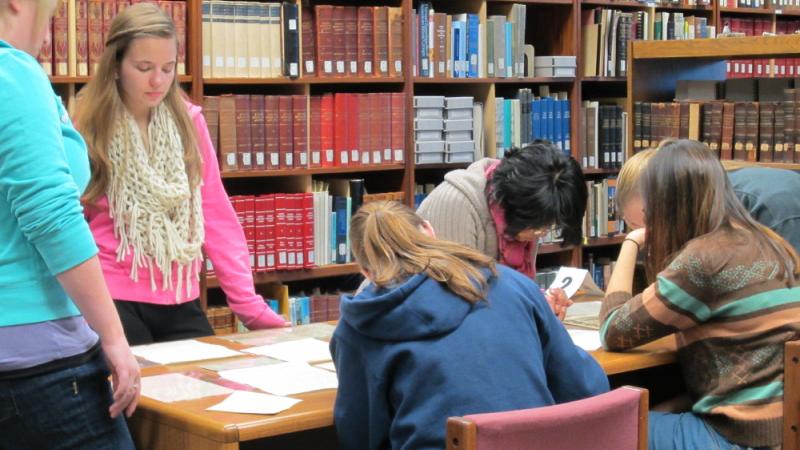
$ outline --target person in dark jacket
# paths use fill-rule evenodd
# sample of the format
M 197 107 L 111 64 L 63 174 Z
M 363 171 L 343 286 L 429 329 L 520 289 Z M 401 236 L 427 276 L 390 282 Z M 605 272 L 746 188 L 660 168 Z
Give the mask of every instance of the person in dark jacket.
M 351 220 L 350 236 L 353 255 L 370 283 L 356 296 L 343 296 L 340 321 L 330 344 L 340 382 L 333 416 L 342 449 L 444 449 L 447 417 L 537 407 L 580 399 L 608 391 L 607 376 L 592 357 L 574 345 L 565 329 L 551 311 L 538 286 L 531 279 L 473 249 L 453 242 L 436 239 L 429 225 L 407 207 L 395 202 L 366 203 Z

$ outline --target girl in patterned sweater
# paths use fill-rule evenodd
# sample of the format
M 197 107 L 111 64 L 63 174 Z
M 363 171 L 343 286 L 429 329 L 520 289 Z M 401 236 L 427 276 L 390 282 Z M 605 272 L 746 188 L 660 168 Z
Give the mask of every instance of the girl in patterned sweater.
M 640 180 L 640 187 L 644 203 L 646 228 L 633 230 L 623 242 L 601 311 L 601 337 L 606 350 L 626 350 L 675 332 L 678 345 L 678 357 L 692 403 L 691 411 L 675 414 L 651 412 L 649 423 L 649 449 L 768 448 L 782 444 L 783 348 L 785 341 L 796 339 L 800 328 L 800 289 L 795 289 L 800 261 L 792 246 L 775 233 L 752 219 L 736 197 L 721 164 L 705 145 L 692 140 L 677 140 L 667 144 L 652 158 Z M 648 275 L 655 282 L 639 295 L 631 295 L 633 271 L 638 252 L 645 249 Z

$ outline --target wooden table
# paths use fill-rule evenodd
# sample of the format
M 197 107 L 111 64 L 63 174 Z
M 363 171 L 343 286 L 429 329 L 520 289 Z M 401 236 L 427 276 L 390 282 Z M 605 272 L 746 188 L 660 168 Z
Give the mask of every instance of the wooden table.
M 128 422 L 139 450 L 206 450 L 210 449 L 229 450 L 239 449 L 239 443 L 296 432 L 331 427 L 333 423 L 333 407 L 336 391 L 332 389 L 291 396 L 304 400 L 288 410 L 276 415 L 254 415 L 206 411 L 205 408 L 220 402 L 225 396 L 208 397 L 194 400 L 171 403 L 165 403 L 142 397 L 136 412 Z M 609 375 L 621 374 L 675 363 L 675 338 L 669 337 L 625 353 L 607 352 L 601 349 L 591 353 Z M 195 364 L 146 367 L 142 371 L 145 377 L 169 372 L 202 371 L 210 375 L 217 375 L 213 372 L 200 368 Z M 235 349 L 240 349 L 248 346 L 218 338 L 210 337 L 201 340 L 209 343 L 220 344 Z

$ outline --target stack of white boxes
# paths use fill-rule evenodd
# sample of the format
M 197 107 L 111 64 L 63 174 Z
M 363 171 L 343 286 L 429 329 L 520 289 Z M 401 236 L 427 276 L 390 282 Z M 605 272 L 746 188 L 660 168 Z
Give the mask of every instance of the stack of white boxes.
M 414 122 L 415 146 L 415 159 L 417 164 L 444 163 L 445 150 L 444 133 L 444 116 L 445 96 L 414 96 L 413 103 L 415 115 Z
M 415 145 L 415 159 L 417 164 L 426 164 L 447 162 L 454 163 L 473 162 L 475 157 L 475 143 L 473 137 L 473 97 L 414 96 L 414 103 L 415 114 L 414 123 Z
M 447 97 L 445 100 L 445 117 L 444 124 L 446 151 L 446 162 L 451 163 L 457 163 L 470 162 L 474 161 L 475 155 L 475 143 L 473 137 L 473 106 L 474 101 L 473 97 Z
M 538 56 L 534 58 L 534 73 L 536 77 L 576 77 L 576 67 L 577 65 L 575 56 Z

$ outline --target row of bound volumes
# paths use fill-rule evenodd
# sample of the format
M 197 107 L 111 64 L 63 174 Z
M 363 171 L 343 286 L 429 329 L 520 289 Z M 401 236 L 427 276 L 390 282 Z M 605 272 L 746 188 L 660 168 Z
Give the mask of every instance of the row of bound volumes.
M 773 60 L 767 59 L 740 59 L 727 61 L 726 68 L 727 78 L 752 78 L 764 76 L 791 77 L 800 75 L 800 58 L 774 58 Z M 742 32 L 747 36 L 760 36 L 772 32 L 772 19 L 760 19 L 727 17 L 722 19 L 731 32 Z M 792 20 L 790 21 L 777 21 L 775 25 L 777 34 L 791 34 L 800 29 L 800 21 Z
M 622 167 L 627 145 L 627 113 L 620 104 L 602 104 L 598 101 L 584 101 L 581 110 L 581 127 L 584 131 L 582 136 L 583 142 L 578 160 L 584 168 L 610 169 L 618 169 Z
M 206 317 L 212 329 L 216 335 L 223 335 L 237 332 L 240 325 L 240 322 L 232 311 L 228 306 L 214 306 L 206 308 Z
M 564 153 L 569 155 L 571 151 L 570 111 L 569 100 L 566 92 L 556 92 L 551 94 L 547 86 L 540 86 L 539 95 L 535 96 L 530 89 L 525 88 L 518 91 L 517 98 L 504 98 L 500 97 L 495 99 L 495 113 L 496 143 L 499 158 L 511 147 L 520 147 L 536 139 L 546 139 L 557 145 Z
M 720 0 L 720 7 L 725 8 L 768 8 L 778 10 L 785 8 L 800 7 L 800 0 Z
M 57 2 L 54 15 L 50 22 L 52 39 L 43 43 L 38 59 L 47 75 L 64 76 L 88 76 L 93 75 L 105 48 L 105 44 L 112 20 L 120 12 L 131 4 L 143 2 L 147 0 L 61 0 Z M 179 76 L 186 74 L 186 37 L 187 3 L 183 1 L 153 1 L 174 20 L 179 45 L 176 72 Z
M 608 283 L 613 272 L 616 262 L 607 257 L 603 257 L 595 258 L 594 254 L 588 253 L 587 263 L 585 267 L 590 273 L 595 284 L 604 291 L 608 289 Z
M 318 96 L 294 95 L 234 95 L 208 96 L 204 98 L 204 112 L 213 144 L 218 149 L 221 171 L 276 170 L 293 168 L 354 166 L 402 163 L 404 159 L 405 121 L 405 98 L 403 93 L 337 93 Z
M 705 102 L 656 103 L 638 102 L 634 104 L 634 151 L 657 145 L 661 139 L 674 137 L 695 139 L 704 142 L 723 159 L 770 162 L 800 162 L 800 100 L 795 89 L 787 89 L 785 102 L 725 102 L 721 101 Z
M 403 33 L 403 20 L 401 7 L 320 5 L 300 8 L 292 2 L 268 3 L 212 0 L 202 2 L 203 76 L 207 78 L 239 77 L 264 78 L 311 76 L 329 77 L 342 76 L 398 76 L 402 75 Z
M 470 13 L 450 14 L 435 11 L 430 2 L 421 2 L 418 11 L 414 10 L 412 39 L 414 55 L 413 75 L 428 78 L 533 77 L 533 46 L 525 44 L 526 28 L 526 4 L 513 4 L 508 15 L 489 15 L 483 24 L 480 20 L 479 15 Z
M 289 297 L 287 303 L 283 307 L 275 311 L 284 316 L 293 326 L 320 322 L 335 321 L 339 319 L 340 294 L 316 294 L 309 296 L 297 296 Z
M 630 40 L 685 40 L 715 37 L 715 30 L 705 17 L 686 16 L 681 12 L 668 12 L 656 11 L 653 6 L 644 11 L 624 11 L 597 7 L 583 12 L 582 43 L 584 66 L 584 76 L 599 76 L 622 77 L 627 75 L 627 54 Z
M 589 195 L 586 210 L 584 217 L 583 230 L 584 236 L 588 238 L 596 238 L 612 236 L 624 230 L 624 225 L 616 212 L 615 202 L 616 190 L 616 178 L 610 177 L 597 182 L 587 181 L 586 184 Z

